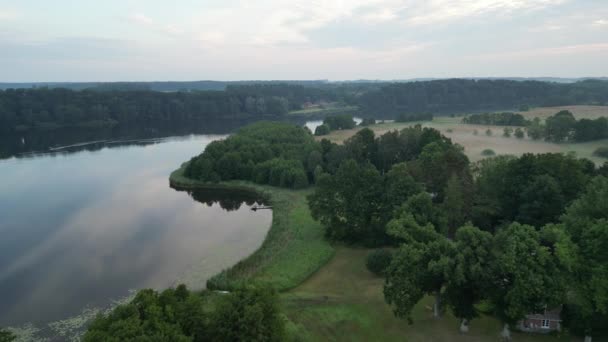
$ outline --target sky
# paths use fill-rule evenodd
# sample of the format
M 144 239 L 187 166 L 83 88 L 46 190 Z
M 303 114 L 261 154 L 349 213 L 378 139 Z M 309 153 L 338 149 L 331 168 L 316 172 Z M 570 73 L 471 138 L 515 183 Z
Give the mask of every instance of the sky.
M 608 0 L 336 0 L 332 1 L 306 0 L 197 0 L 52 0 L 0 0 L 0 82 L 222 80 L 267 80 L 324 79 L 334 80 L 377 79 L 389 80 L 431 77 L 593 77 L 608 76 Z

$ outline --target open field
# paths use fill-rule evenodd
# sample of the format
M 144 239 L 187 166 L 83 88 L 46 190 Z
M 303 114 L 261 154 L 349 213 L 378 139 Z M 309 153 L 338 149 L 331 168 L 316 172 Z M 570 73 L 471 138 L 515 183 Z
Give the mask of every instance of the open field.
M 590 159 L 598 165 L 604 163 L 607 159 L 597 157 L 592 155 L 596 148 L 602 146 L 608 146 L 608 139 L 582 143 L 569 143 L 559 144 L 543 141 L 535 141 L 528 138 L 518 139 L 513 136 L 508 138 L 502 136 L 505 126 L 492 126 L 461 124 L 461 118 L 439 117 L 432 121 L 399 123 L 383 123 L 369 126 L 376 134 L 380 135 L 392 130 L 398 130 L 418 124 L 436 129 L 440 132 L 465 148 L 465 152 L 471 161 L 475 162 L 485 158 L 481 153 L 484 149 L 493 149 L 497 155 L 513 155 L 517 156 L 527 153 L 564 153 L 575 152 L 576 156 Z M 326 138 L 333 142 L 341 143 L 356 133 L 361 127 L 348 130 L 333 131 L 328 135 L 315 138 L 319 139 Z M 492 136 L 487 136 L 485 132 L 489 128 L 492 132 Z M 477 135 L 473 134 L 477 129 Z
M 306 197 L 312 190 L 292 190 L 260 185 L 239 181 L 216 184 L 210 184 L 186 178 L 182 175 L 186 164 L 172 173 L 170 179 L 171 185 L 186 189 L 217 187 L 248 190 L 256 192 L 266 198 L 273 209 L 273 217 L 272 224 L 261 247 L 249 257 L 241 261 L 229 269 L 209 279 L 216 289 L 229 289 L 240 282 L 245 280 L 262 282 L 270 285 L 279 290 L 287 290 L 298 285 L 325 264 L 333 255 L 334 249 L 324 238 L 324 231 L 322 226 L 311 217 L 308 207 Z
M 538 117 L 544 120 L 548 117 L 557 113 L 562 110 L 566 110 L 571 111 L 576 119 L 580 119 L 584 118 L 593 119 L 601 117 L 608 117 L 608 106 L 590 106 L 580 105 L 578 106 L 545 107 L 534 108 L 529 111 L 525 112 L 518 112 L 522 115 L 528 119 L 533 119 L 534 117 Z
M 298 287 L 282 295 L 290 322 L 291 329 L 308 341 L 408 341 L 412 342 L 433 341 L 500 341 L 501 323 L 492 317 L 484 316 L 471 322 L 469 335 L 461 335 L 458 330 L 459 324 L 458 320 L 448 313 L 439 320 L 432 318 L 432 298 L 427 298 L 417 305 L 413 314 L 414 325 L 408 325 L 407 321 L 395 318 L 390 308 L 384 301 L 382 290 L 383 280 L 369 272 L 365 266 L 365 258 L 369 250 L 337 247 L 335 256 L 328 264 Z M 513 342 L 532 342 L 579 341 L 571 336 L 561 336 L 528 334 L 513 332 Z

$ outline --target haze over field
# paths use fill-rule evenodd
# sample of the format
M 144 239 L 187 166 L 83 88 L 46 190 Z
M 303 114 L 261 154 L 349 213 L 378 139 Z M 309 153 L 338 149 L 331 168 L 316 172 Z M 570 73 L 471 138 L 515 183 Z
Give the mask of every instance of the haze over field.
M 111 0 L 102 2 L 58 0 L 46 6 L 35 0 L 13 1 L 1 0 L 0 5 L 0 74 L 4 82 L 59 81 L 128 81 L 217 79 L 224 80 L 249 79 L 399 79 L 423 77 L 523 76 L 527 77 L 556 76 L 567 77 L 606 76 L 605 62 L 608 58 L 608 8 L 604 1 L 590 0 L 453 0 L 418 1 L 406 0 L 290 1 L 266 0 L 253 2 L 216 0 L 171 2 L 134 0 L 127 1 Z

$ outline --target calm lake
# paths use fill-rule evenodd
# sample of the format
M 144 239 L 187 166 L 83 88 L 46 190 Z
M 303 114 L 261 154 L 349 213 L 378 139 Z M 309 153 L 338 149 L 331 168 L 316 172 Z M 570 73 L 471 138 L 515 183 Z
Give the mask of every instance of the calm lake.
M 81 145 L 64 148 L 57 146 L 43 146 L 45 153 L 30 153 L 28 157 L 10 158 L 0 160 L 0 326 L 17 326 L 29 322 L 41 324 L 64 319 L 81 313 L 84 308 L 103 308 L 141 288 L 163 288 L 183 282 L 195 288 L 203 288 L 208 277 L 246 257 L 261 245 L 270 225 L 272 214 L 270 210 L 250 211 L 257 198 L 228 193 L 190 193 L 177 191 L 169 187 L 168 176 L 180 163 L 201 152 L 208 143 L 226 135 L 190 135 L 177 138 L 95 142 L 91 145 Z M 12 144 L 24 146 L 30 142 L 20 138 Z M 24 152 L 42 149 L 29 147 Z M 47 153 L 51 147 L 55 153 Z

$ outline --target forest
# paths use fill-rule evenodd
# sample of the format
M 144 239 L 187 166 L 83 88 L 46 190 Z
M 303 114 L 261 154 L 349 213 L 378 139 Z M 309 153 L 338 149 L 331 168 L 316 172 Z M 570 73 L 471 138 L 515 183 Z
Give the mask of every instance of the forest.
M 84 90 L 78 91 L 58 88 L 52 89 L 43 88 L 33 89 L 8 89 L 0 92 L 0 131 L 22 131 L 30 129 L 50 129 L 69 126 L 86 127 L 101 127 L 111 125 L 148 125 L 152 123 L 181 123 L 200 122 L 211 119 L 257 119 L 281 117 L 291 110 L 300 109 L 306 103 L 334 100 L 333 92 L 324 91 L 318 88 L 284 84 L 275 85 L 258 84 L 249 86 L 229 86 L 226 91 L 158 92 L 141 90 L 107 91 Z
M 469 111 L 498 110 L 506 110 L 518 108 L 522 106 L 555 106 L 571 104 L 598 104 L 602 105 L 608 103 L 608 82 L 603 81 L 589 80 L 566 84 L 532 81 L 488 80 L 449 79 L 443 80 L 385 84 L 380 89 L 367 92 L 361 95 L 357 100 L 361 111 L 366 115 L 371 115 L 378 118 L 393 118 L 402 113 L 413 113 L 430 112 L 436 114 L 455 113 Z
M 344 106 L 358 106 L 360 116 L 405 121 L 426 119 L 432 115 L 469 111 L 510 109 L 525 106 L 547 106 L 583 104 L 604 104 L 608 102 L 608 81 L 589 80 L 566 84 L 531 81 L 447 79 L 443 80 L 391 83 L 348 83 L 302 82 L 282 83 L 270 82 L 248 83 L 227 83 L 224 90 L 204 90 L 156 91 L 138 87 L 132 84 L 111 84 L 76 90 L 62 88 L 0 89 L 0 131 L 22 131 L 30 129 L 50 129 L 69 126 L 88 127 L 134 124 L 143 125 L 150 122 L 198 122 L 209 119 L 262 118 L 276 118 L 313 104 L 334 103 Z
M 501 156 L 471 164 L 461 148 L 436 130 L 415 126 L 377 136 L 366 127 L 340 145 L 324 140 L 315 143 L 304 129 L 298 136 L 306 141 L 306 148 L 298 150 L 292 165 L 308 180 L 300 186 L 315 186 L 308 199 L 311 214 L 324 225 L 326 238 L 331 241 L 380 249 L 368 258 L 369 269 L 385 277 L 384 296 L 396 316 L 412 321 L 411 310 L 426 295 L 436 296 L 434 313 L 439 318 L 448 307 L 462 322 L 461 330 L 468 331 L 470 322 L 480 314 L 479 304 L 489 305 L 494 316 L 504 323 L 503 337 L 509 338 L 511 329 L 528 314 L 563 305 L 564 325 L 575 334 L 592 336 L 606 333 L 603 323 L 608 317 L 608 302 L 604 295 L 607 289 L 608 209 L 604 200 L 608 195 L 608 163 L 598 169 L 592 161 L 562 154 L 525 154 L 521 157 Z M 269 143 L 274 153 L 256 161 L 262 164 L 284 154 L 289 148 L 294 131 Z M 252 179 L 235 175 L 231 169 L 215 168 L 216 179 Z M 278 129 L 285 124 L 258 125 L 253 126 L 258 136 L 271 136 L 261 131 Z M 227 143 L 246 156 L 248 144 Z M 199 158 L 214 154 L 216 147 L 210 147 Z M 289 182 L 283 183 L 275 181 L 270 184 L 293 187 Z M 266 178 L 253 180 L 266 184 Z

